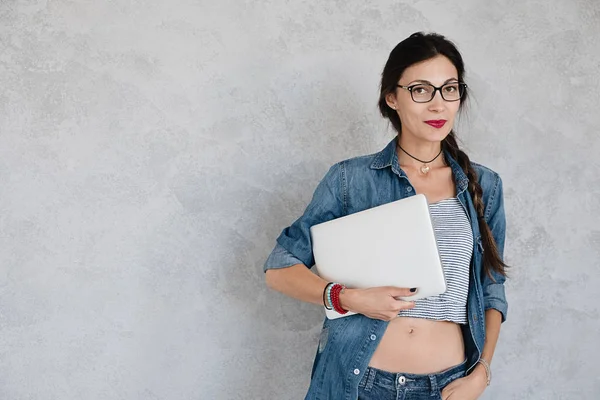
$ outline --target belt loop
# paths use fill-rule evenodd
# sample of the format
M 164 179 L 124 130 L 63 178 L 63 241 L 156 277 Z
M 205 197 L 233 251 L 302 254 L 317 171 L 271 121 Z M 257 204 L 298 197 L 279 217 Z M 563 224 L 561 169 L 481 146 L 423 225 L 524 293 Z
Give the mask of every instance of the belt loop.
M 370 368 L 369 366 L 369 374 L 366 387 L 369 391 L 370 390 L 373 388 L 375 380 L 376 372 L 374 368 Z
M 437 379 L 436 375 L 432 375 L 434 374 L 430 375 L 429 376 L 431 391 L 430 396 L 438 396 L 439 394 Z
M 364 387 L 364 388 L 367 392 L 371 391 L 374 385 L 374 384 L 376 373 L 375 369 L 371 367 L 367 367 L 363 376 L 359 384 L 360 387 Z

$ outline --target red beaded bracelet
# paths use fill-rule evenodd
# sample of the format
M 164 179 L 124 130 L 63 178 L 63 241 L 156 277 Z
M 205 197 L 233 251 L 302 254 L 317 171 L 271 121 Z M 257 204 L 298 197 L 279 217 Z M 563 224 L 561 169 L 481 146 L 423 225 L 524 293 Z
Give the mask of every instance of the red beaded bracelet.
M 333 309 L 340 314 L 346 314 L 348 311 L 342 308 L 341 305 L 340 301 L 340 297 L 339 297 L 341 292 L 346 289 L 346 286 L 345 286 L 341 284 L 337 283 L 332 286 L 330 290 L 331 296 L 331 302 L 333 306 Z

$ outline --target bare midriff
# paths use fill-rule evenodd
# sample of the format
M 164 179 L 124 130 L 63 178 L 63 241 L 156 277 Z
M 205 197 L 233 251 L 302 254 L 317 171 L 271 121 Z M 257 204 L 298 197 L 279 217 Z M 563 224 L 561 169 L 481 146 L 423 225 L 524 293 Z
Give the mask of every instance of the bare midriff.
M 437 373 L 462 363 L 465 359 L 464 342 L 460 325 L 452 322 L 430 320 L 421 318 L 397 317 L 390 322 L 369 364 L 372 367 L 392 372 L 399 372 L 419 374 L 426 374 Z

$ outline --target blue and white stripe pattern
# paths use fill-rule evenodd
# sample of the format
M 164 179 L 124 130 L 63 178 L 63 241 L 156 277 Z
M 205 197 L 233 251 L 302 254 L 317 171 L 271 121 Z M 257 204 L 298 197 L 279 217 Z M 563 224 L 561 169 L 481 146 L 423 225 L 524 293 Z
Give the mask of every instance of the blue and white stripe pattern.
M 402 310 L 398 316 L 414 317 L 450 321 L 460 324 L 467 324 L 467 318 L 466 308 L 469 285 L 469 271 L 473 247 L 473 235 L 470 223 L 462 206 L 457 197 L 452 197 L 429 205 L 437 243 L 445 275 L 447 287 L 446 292 L 438 296 L 433 296 L 421 299 L 415 301 L 415 307 L 410 310 Z

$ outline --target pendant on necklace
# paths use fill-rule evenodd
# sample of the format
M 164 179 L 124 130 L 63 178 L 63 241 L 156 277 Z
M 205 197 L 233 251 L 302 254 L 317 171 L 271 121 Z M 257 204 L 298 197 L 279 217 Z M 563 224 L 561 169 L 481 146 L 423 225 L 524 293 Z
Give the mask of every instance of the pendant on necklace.
M 430 167 L 426 165 L 423 165 L 420 169 L 421 173 L 425 175 L 430 171 Z

